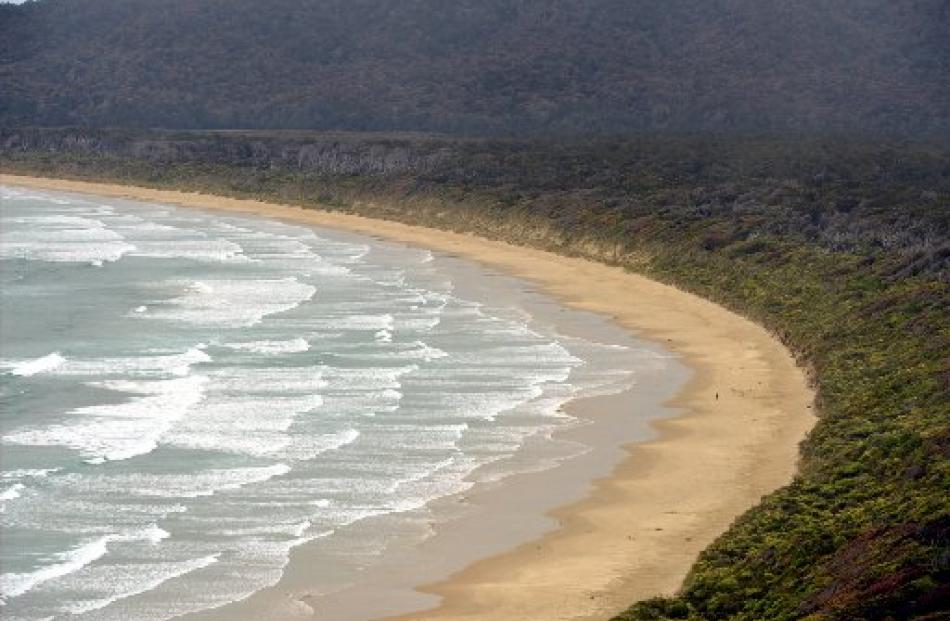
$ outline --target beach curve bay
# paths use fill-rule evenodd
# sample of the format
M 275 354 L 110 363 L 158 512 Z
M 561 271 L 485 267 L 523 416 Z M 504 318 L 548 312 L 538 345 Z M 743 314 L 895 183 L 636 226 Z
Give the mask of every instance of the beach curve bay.
M 554 440 L 557 433 L 580 423 L 561 406 L 580 396 L 623 392 L 636 383 L 639 369 L 662 370 L 675 363 L 651 349 L 602 344 L 560 334 L 523 311 L 460 295 L 454 282 L 427 251 L 335 236 L 303 226 L 239 215 L 210 214 L 165 205 L 3 186 L 0 256 L 4 291 L 0 397 L 3 401 L 2 575 L 0 584 L 5 616 L 26 621 L 66 615 L 80 619 L 165 619 L 238 601 L 279 581 L 293 549 L 320 540 L 326 563 L 357 574 L 381 554 L 398 529 L 367 542 L 359 553 L 331 545 L 338 533 L 358 522 L 424 510 L 434 501 L 524 471 L 549 468 L 590 449 L 579 443 Z

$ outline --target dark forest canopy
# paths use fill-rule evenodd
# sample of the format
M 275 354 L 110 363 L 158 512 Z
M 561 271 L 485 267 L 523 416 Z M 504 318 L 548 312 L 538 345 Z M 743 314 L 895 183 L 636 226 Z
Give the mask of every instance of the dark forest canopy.
M 427 131 L 472 134 L 560 134 L 665 131 L 861 133 L 948 137 L 950 132 L 950 4 L 945 0 L 585 0 L 39 0 L 21 5 L 0 5 L 0 125 L 152 126 L 174 128 L 290 128 Z

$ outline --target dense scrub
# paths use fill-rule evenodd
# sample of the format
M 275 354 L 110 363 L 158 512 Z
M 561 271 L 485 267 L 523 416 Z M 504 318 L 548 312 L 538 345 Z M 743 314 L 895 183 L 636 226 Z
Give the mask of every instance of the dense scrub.
M 469 135 L 613 133 L 639 131 L 838 131 L 950 136 L 950 5 L 944 0 L 795 0 L 413 0 L 39 0 L 21 5 L 0 4 L 0 123 L 179 128 L 302 128 L 371 131 L 438 131 Z
M 944 147 L 809 140 L 794 141 L 649 138 L 615 142 L 533 143 L 458 141 L 430 137 L 279 134 L 136 134 L 119 132 L 0 130 L 0 156 L 5 170 L 258 197 L 464 231 L 621 265 L 707 296 L 768 326 L 791 347 L 816 381 L 821 419 L 802 448 L 801 472 L 791 485 L 764 498 L 700 556 L 678 597 L 639 603 L 617 618 L 626 621 L 655 619 L 828 620 L 945 619 L 950 612 L 950 153 Z

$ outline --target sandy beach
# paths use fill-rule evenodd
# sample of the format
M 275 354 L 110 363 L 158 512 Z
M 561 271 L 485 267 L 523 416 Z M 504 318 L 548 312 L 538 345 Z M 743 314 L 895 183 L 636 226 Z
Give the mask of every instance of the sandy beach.
M 445 580 L 419 588 L 440 597 L 442 603 L 430 611 L 398 617 L 402 619 L 482 619 L 505 620 L 604 619 L 639 599 L 676 591 L 699 552 L 725 530 L 734 519 L 768 493 L 790 482 L 797 466 L 798 445 L 815 421 L 812 408 L 813 394 L 802 371 L 787 350 L 763 328 L 706 300 L 614 267 L 466 235 L 355 216 L 224 197 L 106 184 L 1 175 L 0 183 L 159 202 L 258 215 L 370 235 L 470 259 L 529 282 L 566 305 L 610 317 L 637 337 L 649 340 L 678 355 L 693 372 L 691 380 L 669 404 L 682 414 L 654 423 L 657 439 L 627 447 L 628 455 L 610 476 L 596 481 L 586 498 L 552 512 L 560 527 L 540 539 L 476 562 Z

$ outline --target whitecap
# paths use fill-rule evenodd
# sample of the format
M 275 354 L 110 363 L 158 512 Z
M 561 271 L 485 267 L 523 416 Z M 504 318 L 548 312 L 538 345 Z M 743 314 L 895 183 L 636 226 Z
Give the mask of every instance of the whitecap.
M 295 435 L 292 441 L 283 453 L 288 459 L 303 460 L 309 460 L 328 452 L 338 450 L 353 443 L 362 435 L 358 429 L 346 429 L 336 433 L 317 435 Z
M 311 521 L 305 520 L 301 522 L 284 524 L 260 524 L 241 528 L 223 529 L 216 529 L 214 532 L 215 536 L 239 537 L 272 535 L 283 535 L 301 538 L 312 525 Z
M 355 314 L 347 314 L 340 316 L 329 316 L 322 318 L 317 318 L 313 321 L 314 325 L 323 325 L 329 329 L 349 331 L 367 331 L 372 330 L 375 334 L 382 331 L 393 332 L 395 318 L 390 314 L 367 315 Z
M 54 352 L 40 358 L 19 363 L 8 373 L 13 375 L 25 377 L 32 376 L 41 373 L 49 372 L 59 367 L 65 363 L 66 359 L 58 352 Z
M 108 552 L 108 543 L 112 540 L 112 536 L 105 536 L 81 545 L 69 551 L 55 554 L 53 558 L 58 562 L 28 573 L 7 573 L 0 575 L 0 598 L 7 599 L 19 596 L 29 591 L 41 583 L 61 577 L 76 571 L 87 565 L 96 561 Z
M 135 250 L 130 252 L 130 256 L 157 259 L 186 259 L 195 261 L 216 262 L 246 262 L 250 259 L 244 255 L 242 247 L 234 242 L 218 239 L 214 240 L 204 239 L 177 239 L 154 241 L 142 241 L 134 236 L 130 235 L 135 242 Z M 132 230 L 133 235 L 138 231 Z
M 44 468 L 40 469 L 17 469 L 0 472 L 0 479 L 5 480 L 28 478 L 45 478 L 50 474 L 62 470 L 59 468 Z
M 21 492 L 25 487 L 24 485 L 18 483 L 8 488 L 0 493 L 0 501 L 5 501 L 12 500 L 19 497 Z
M 292 470 L 287 464 L 278 463 L 268 466 L 205 470 L 183 475 L 175 474 L 159 474 L 129 473 L 98 477 L 91 480 L 76 478 L 71 482 L 78 489 L 99 493 L 120 493 L 126 496 L 137 496 L 145 498 L 194 498 L 212 496 L 220 492 L 235 490 L 251 484 L 261 483 L 288 473 Z
M 309 351 L 310 345 L 306 339 L 302 338 L 295 338 L 288 340 L 275 340 L 236 342 L 225 343 L 223 346 L 233 350 L 250 352 L 268 355 L 274 355 L 290 353 L 299 353 Z
M 219 280 L 196 281 L 171 283 L 181 289 L 181 295 L 160 305 L 153 305 L 148 317 L 206 326 L 215 325 L 228 328 L 249 327 L 258 324 L 267 316 L 288 311 L 311 299 L 316 292 L 316 288 L 291 277 L 280 279 Z
M 157 545 L 162 541 L 171 537 L 170 533 L 159 527 L 155 524 L 152 524 L 142 531 L 142 536 L 153 545 Z
M 155 546 L 170 534 L 153 524 L 148 527 L 136 531 L 106 535 L 79 545 L 71 550 L 54 554 L 51 559 L 59 561 L 31 572 L 19 573 L 7 573 L 0 575 L 0 597 L 4 600 L 20 596 L 42 584 L 74 573 L 95 562 L 107 554 L 111 543 L 122 542 L 149 541 Z
M 103 598 L 88 600 L 66 605 L 63 610 L 74 616 L 102 609 L 118 601 L 152 591 L 169 581 L 208 567 L 218 562 L 218 555 L 214 554 L 180 562 L 140 563 L 128 566 L 119 565 L 110 567 L 110 584 L 115 594 Z M 126 577 L 117 584 L 116 577 Z
M 17 258 L 50 262 L 66 262 L 96 264 L 118 261 L 123 255 L 135 250 L 135 246 L 129 243 L 118 233 L 107 228 L 104 222 L 96 219 L 76 216 L 35 216 L 16 219 L 23 228 L 5 227 L 0 233 L 0 257 L 10 259 Z
M 8 434 L 3 437 L 3 442 L 31 446 L 63 446 L 77 450 L 90 463 L 101 463 L 105 461 L 122 460 L 149 453 L 156 448 L 162 435 L 192 407 L 202 399 L 207 378 L 203 376 L 190 376 L 178 379 L 140 382 L 118 381 L 99 382 L 94 385 L 112 390 L 141 395 L 123 403 L 83 407 L 70 411 L 69 418 L 78 420 Z
M 393 345 L 371 351 L 354 354 L 345 354 L 342 356 L 349 359 L 368 360 L 417 360 L 430 361 L 447 357 L 449 353 L 420 341 L 415 341 L 410 343 Z
M 258 457 L 274 457 L 290 459 L 302 459 L 300 450 L 293 450 L 296 439 L 287 433 L 297 415 L 314 410 L 324 403 L 320 395 L 245 396 L 215 395 L 195 409 L 165 438 L 165 442 L 178 447 L 248 455 Z M 308 440 L 319 442 L 321 436 L 316 436 Z
M 324 388 L 328 386 L 328 381 L 323 375 L 331 371 L 328 367 L 309 367 L 228 367 L 208 370 L 208 374 L 212 381 L 212 388 L 217 393 L 242 393 L 248 395 L 285 395 L 289 393 L 301 393 L 315 396 Z
M 0 492 L 0 513 L 4 513 L 6 509 L 6 503 L 7 503 L 21 496 L 21 492 L 25 489 L 25 485 L 21 483 L 16 483 Z
M 182 377 L 187 376 L 194 365 L 211 362 L 212 358 L 204 351 L 204 345 L 200 344 L 183 352 L 167 354 L 158 353 L 143 356 L 112 357 L 93 359 L 71 359 L 56 368 L 57 375 L 101 377 L 106 376 L 158 377 L 173 376 Z
M 397 390 L 401 388 L 401 378 L 418 371 L 420 367 L 414 364 L 398 367 L 337 368 L 333 367 L 322 367 L 322 377 L 337 391 L 377 392 L 386 389 L 392 389 Z

